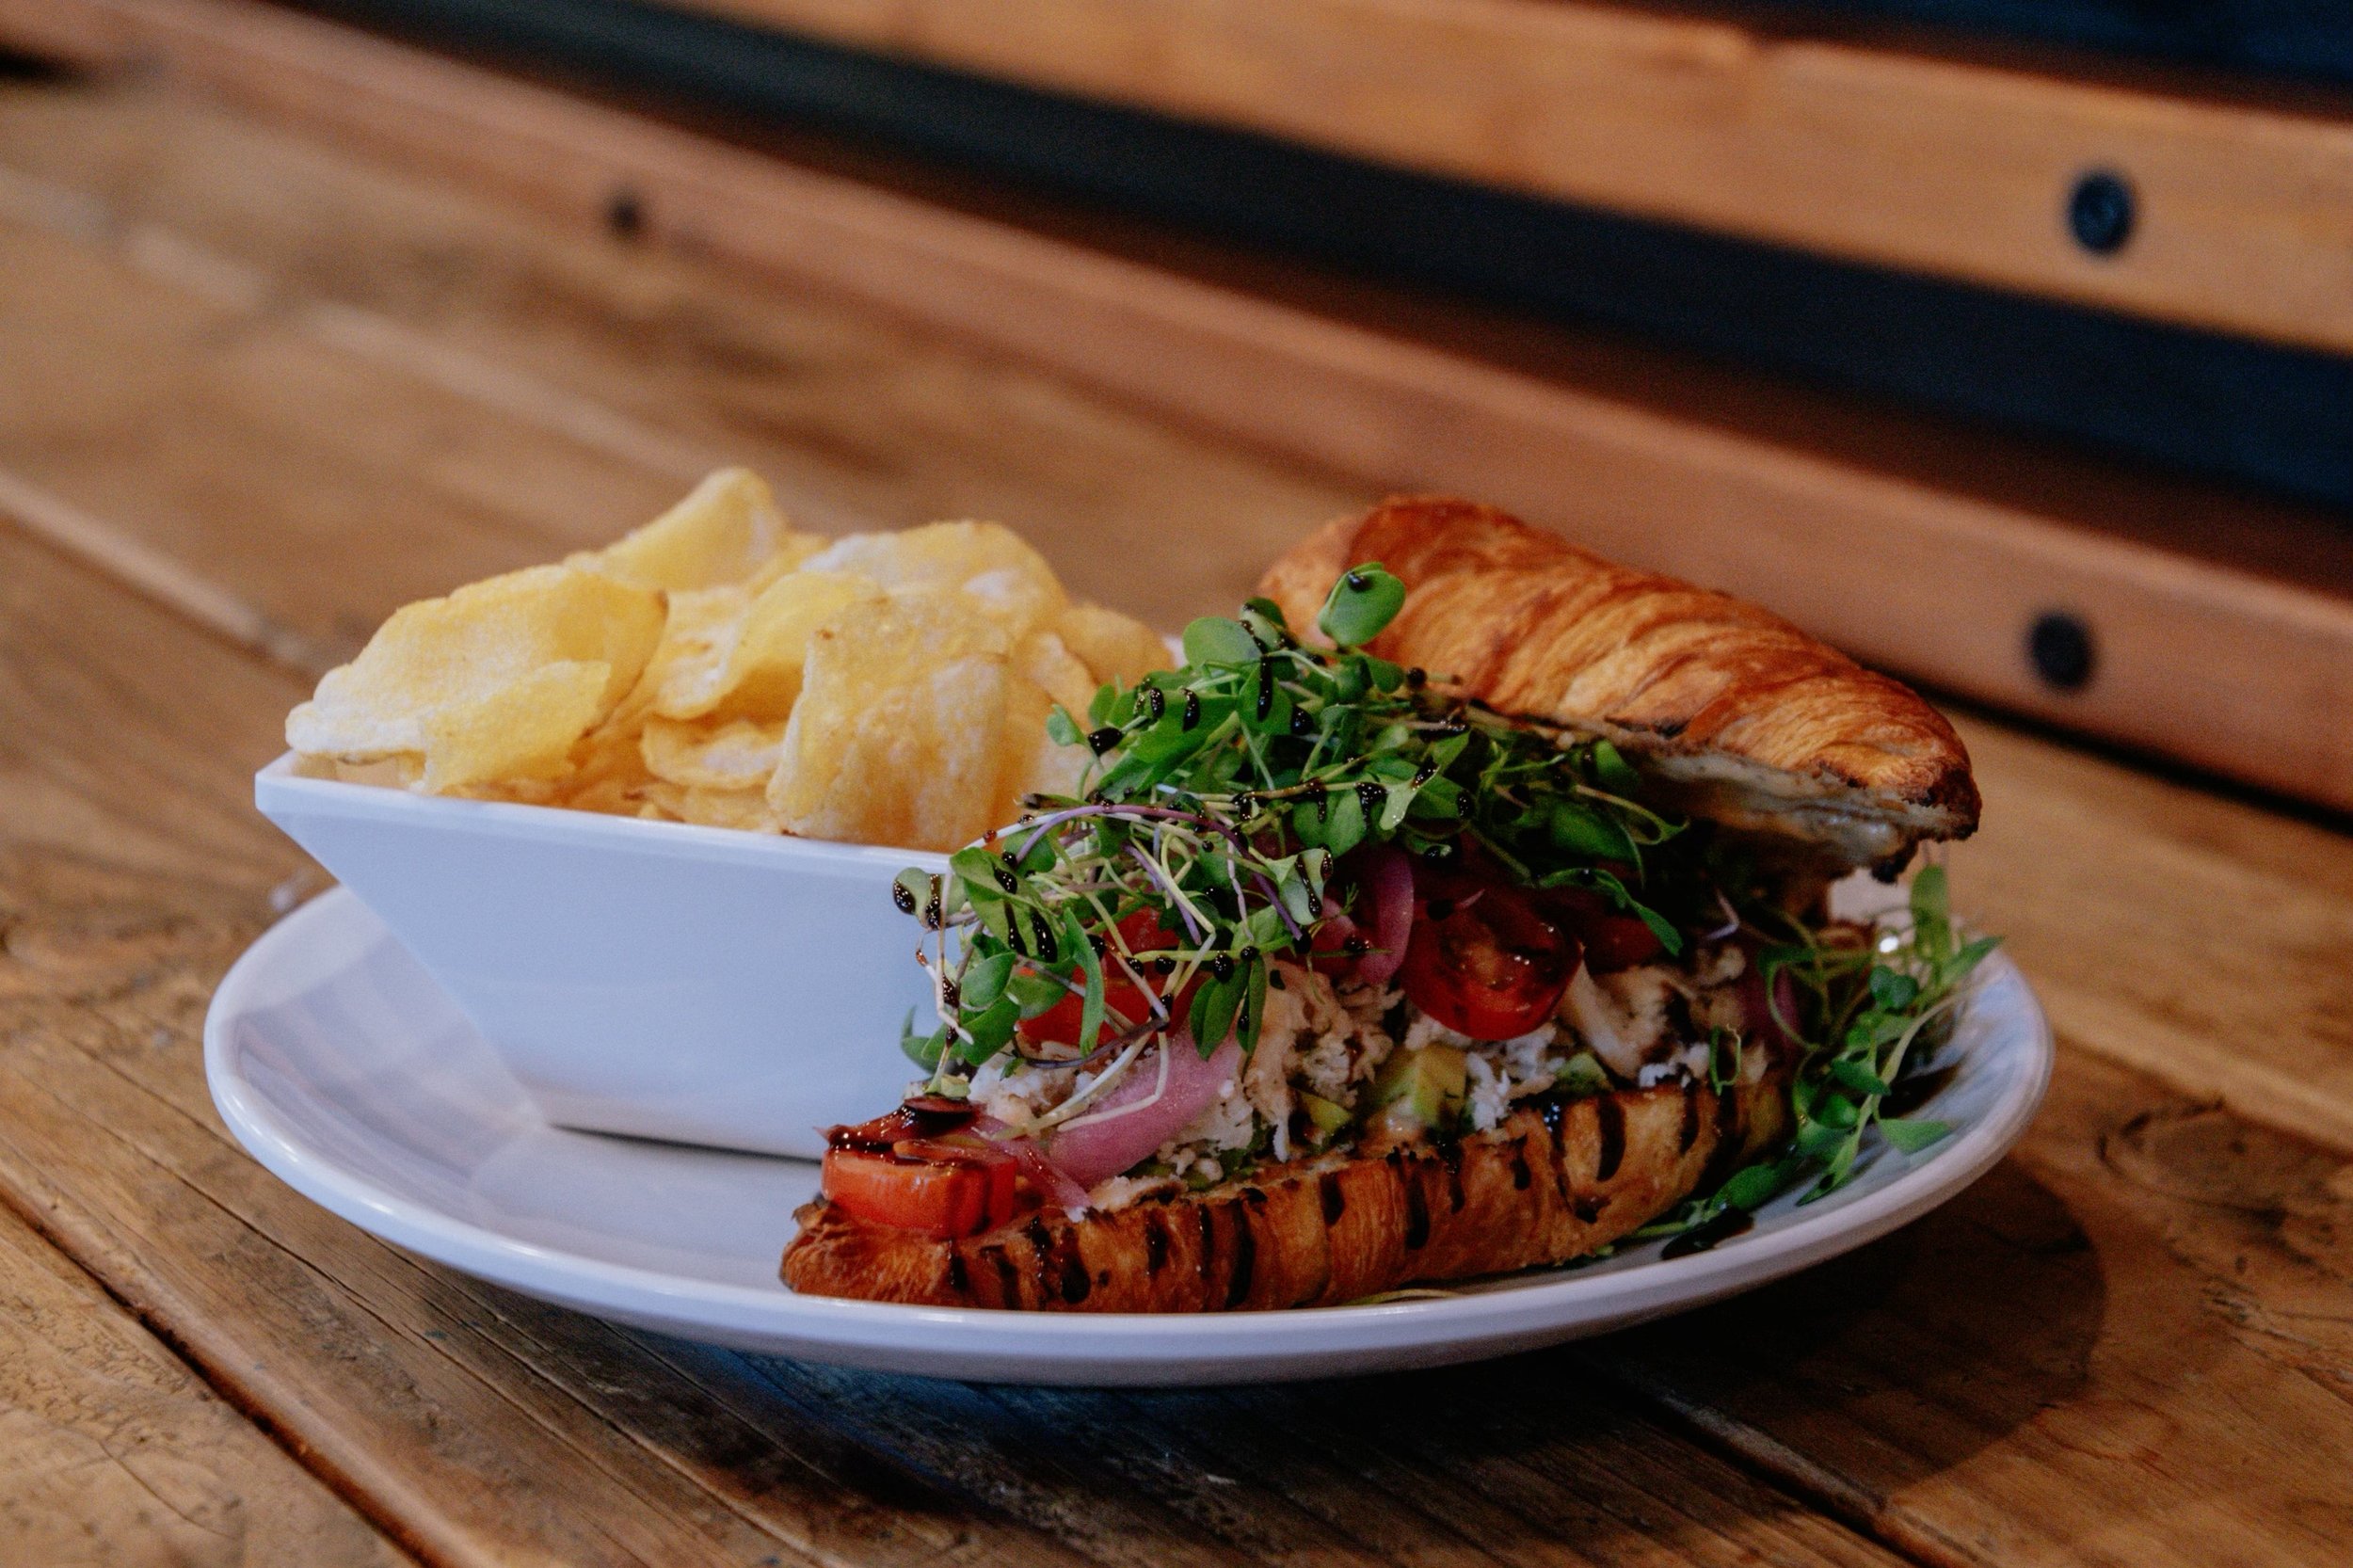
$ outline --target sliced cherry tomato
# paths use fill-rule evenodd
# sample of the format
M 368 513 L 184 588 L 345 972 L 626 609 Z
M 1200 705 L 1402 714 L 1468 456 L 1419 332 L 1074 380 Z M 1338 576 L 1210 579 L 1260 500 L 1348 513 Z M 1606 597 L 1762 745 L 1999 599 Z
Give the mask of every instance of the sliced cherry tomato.
M 1525 892 L 1504 882 L 1488 882 L 1464 891 L 1464 879 L 1458 873 L 1417 878 L 1416 918 L 1400 978 L 1408 998 L 1438 1022 L 1476 1040 L 1502 1040 L 1529 1032 L 1550 1017 L 1582 958 L 1579 943 L 1562 926 L 1539 913 Z
M 1618 911 L 1605 894 L 1588 889 L 1563 887 L 1536 895 L 1542 912 L 1567 927 L 1582 946 L 1585 965 L 1595 973 L 1613 972 L 1655 961 L 1665 949 L 1651 928 L 1637 916 Z
M 1577 936 L 1583 946 L 1586 963 L 1596 972 L 1612 972 L 1653 962 L 1665 952 L 1664 946 L 1647 923 L 1632 914 L 1613 913 L 1601 917 L 1578 929 Z
M 886 1150 L 847 1146 L 829 1147 L 822 1166 L 822 1189 L 826 1199 L 853 1216 L 869 1223 L 945 1239 L 979 1234 L 1009 1222 L 1017 1211 L 1016 1161 L 1008 1154 L 969 1134 L 949 1139 L 914 1140 Z
M 1044 1042 L 1077 1045 L 1083 1021 L 1083 999 L 1075 994 L 1064 998 L 1047 1012 L 1018 1022 L 1016 1031 L 1024 1043 L 1033 1046 Z M 1152 1012 L 1148 995 L 1129 981 L 1120 965 L 1107 953 L 1103 964 L 1107 1009 L 1136 1024 Z M 1155 913 L 1139 910 L 1118 921 L 1119 934 L 1129 953 L 1180 946 L 1181 936 L 1161 926 Z M 1149 982 L 1157 979 L 1146 963 L 1131 959 L 1128 966 L 1139 969 Z M 1181 1007 L 1171 1008 L 1179 1020 L 1184 1016 Z M 1113 1028 L 1107 1012 L 1106 1030 Z

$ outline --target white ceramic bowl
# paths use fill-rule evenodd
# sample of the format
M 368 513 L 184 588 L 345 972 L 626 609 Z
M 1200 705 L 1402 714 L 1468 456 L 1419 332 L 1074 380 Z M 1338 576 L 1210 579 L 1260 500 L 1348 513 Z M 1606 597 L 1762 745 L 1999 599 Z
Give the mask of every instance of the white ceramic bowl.
M 824 1151 L 817 1128 L 871 1116 L 893 1104 L 916 1071 L 896 1048 L 908 1010 L 931 1006 L 923 973 L 913 960 L 920 927 L 893 905 L 889 884 L 903 867 L 944 870 L 944 856 L 889 848 L 828 843 L 529 806 L 426 797 L 387 788 L 298 777 L 285 756 L 256 776 L 258 808 L 362 900 L 478 1029 L 548 1120 L 559 1126 L 813 1159 Z

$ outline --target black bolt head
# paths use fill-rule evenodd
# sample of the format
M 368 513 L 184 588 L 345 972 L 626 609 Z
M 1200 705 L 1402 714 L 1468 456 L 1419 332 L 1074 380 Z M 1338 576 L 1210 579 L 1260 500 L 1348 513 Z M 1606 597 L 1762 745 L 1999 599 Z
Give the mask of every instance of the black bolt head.
M 2090 628 L 2081 617 L 2067 612 L 2052 611 L 2038 616 L 2028 630 L 2026 648 L 2032 666 L 2043 683 L 2054 690 L 2072 693 L 2082 690 L 2089 683 L 2096 666 L 2096 650 Z
M 2080 176 L 2070 196 L 2067 209 L 2069 227 L 2075 239 L 2087 251 L 2101 255 L 2114 254 L 2126 244 L 2135 227 L 2137 201 L 2132 186 L 2121 174 L 2097 169 Z

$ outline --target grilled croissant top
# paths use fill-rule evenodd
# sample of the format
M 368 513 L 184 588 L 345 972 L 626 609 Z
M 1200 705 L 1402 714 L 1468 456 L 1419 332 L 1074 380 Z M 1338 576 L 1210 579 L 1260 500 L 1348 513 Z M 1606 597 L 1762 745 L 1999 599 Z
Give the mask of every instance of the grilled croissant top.
M 1351 567 L 1379 561 L 1407 585 L 1406 604 L 1370 648 L 1502 714 L 1580 737 L 1601 735 L 1637 758 L 1682 808 L 1743 831 L 1770 836 L 1836 867 L 1899 865 L 1920 840 L 1966 837 L 1976 826 L 1980 804 L 1964 746 L 1949 724 L 1909 687 L 1868 670 L 1769 612 L 1718 592 L 1610 563 L 1492 507 L 1447 497 L 1398 497 L 1324 526 L 1275 562 L 1259 586 L 1295 628 L 1311 628 L 1335 580 Z

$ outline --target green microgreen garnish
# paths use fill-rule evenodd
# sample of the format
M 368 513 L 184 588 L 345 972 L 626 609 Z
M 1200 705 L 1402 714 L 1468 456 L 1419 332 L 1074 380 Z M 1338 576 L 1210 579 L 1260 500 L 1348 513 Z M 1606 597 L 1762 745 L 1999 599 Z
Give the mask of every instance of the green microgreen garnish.
M 1784 918 L 1790 938 L 1761 950 L 1757 956 L 1773 1007 L 1795 1014 L 1778 1019 L 1805 1048 L 1790 1095 L 1795 1132 L 1778 1154 L 1735 1172 L 1714 1192 L 1700 1194 L 1637 1236 L 1664 1237 L 1690 1229 L 1731 1210 L 1753 1210 L 1791 1187 L 1811 1183 L 1801 1202 L 1811 1202 L 1834 1191 L 1852 1176 L 1865 1132 L 1875 1127 L 1887 1143 L 1907 1155 L 1929 1147 L 1953 1130 L 1946 1121 L 1887 1115 L 1883 1108 L 1910 1065 L 1922 1059 L 1948 1030 L 1968 977 L 1999 941 L 1993 937 L 1962 938 L 1949 915 L 1945 872 L 1932 863 L 1914 874 L 1906 917 L 1874 926 L 1863 942 L 1849 941 L 1852 927 L 1834 931 L 1835 941 Z
M 1001 1056 L 1100 1069 L 1093 1084 L 1032 1125 L 1034 1129 L 1080 1112 L 1156 1038 L 1183 1031 L 1206 1057 L 1230 1036 L 1247 1052 L 1257 1045 L 1273 959 L 1303 955 L 1347 898 L 1351 852 L 1381 842 L 1434 861 L 1472 855 L 1524 886 L 1579 889 L 1609 909 L 1641 919 L 1671 956 L 1742 929 L 1774 936 L 1756 954 L 1788 1032 L 1806 1043 L 1792 1095 L 1797 1131 L 1781 1154 L 1743 1169 L 1641 1234 L 1668 1234 L 1762 1202 L 1801 1180 L 1818 1196 L 1849 1177 L 1868 1127 L 1908 1151 L 1945 1133 L 1945 1124 L 1885 1116 L 1882 1108 L 1906 1063 L 1950 1016 L 1963 980 L 1993 943 L 1960 940 L 1945 911 L 1943 872 L 1930 866 L 1913 883 L 1910 922 L 1869 942 L 1814 932 L 1780 914 L 1737 841 L 1653 808 L 1639 770 L 1606 738 L 1555 734 L 1482 709 L 1366 648 L 1403 607 L 1404 586 L 1378 564 L 1345 572 L 1317 618 L 1330 649 L 1303 647 L 1273 602 L 1252 599 L 1236 616 L 1200 618 L 1185 629 L 1183 667 L 1097 690 L 1084 715 L 1053 709 L 1049 735 L 1092 754 L 1077 795 L 1033 797 L 1023 819 L 952 855 L 945 875 L 903 872 L 893 896 L 929 930 L 936 1008 L 928 1032 L 909 1022 L 903 1044 L 939 1095 L 963 1096 L 976 1068 Z M 1706 1078 L 1721 1090 L 1740 1071 L 1741 1038 L 1721 1030 L 1709 1038 Z M 1558 1093 L 1605 1093 L 1610 1080 L 1593 1056 L 1579 1052 L 1561 1072 Z M 1017 1026 L 1059 1009 L 1075 1027 L 1032 1046 Z
M 1344 573 L 1318 617 L 1333 651 L 1304 648 L 1273 602 L 1253 599 L 1235 618 L 1203 617 L 1185 630 L 1185 666 L 1099 690 L 1083 717 L 1057 708 L 1048 721 L 1052 739 L 1094 753 L 1078 797 L 1036 797 L 1022 821 L 953 856 L 945 877 L 908 872 L 897 888 L 899 904 L 941 936 L 930 961 L 939 998 L 937 1027 L 905 1038 L 908 1054 L 934 1073 L 934 1092 L 955 1094 L 971 1069 L 1004 1051 L 1027 1052 L 1016 1025 L 1080 998 L 1077 1059 L 1112 1059 L 1144 1037 L 1182 1027 L 1207 1055 L 1230 1034 L 1255 1048 L 1273 959 L 1303 953 L 1341 896 L 1342 858 L 1364 843 L 1387 842 L 1433 859 L 1477 850 L 1523 882 L 1584 888 L 1641 919 L 1675 952 L 1696 884 L 1645 876 L 1650 854 L 1686 826 L 1639 803 L 1636 771 L 1608 740 L 1560 741 L 1461 701 L 1425 677 L 1364 650 L 1404 603 L 1403 584 L 1376 564 Z M 1163 1016 L 1161 998 L 1186 998 L 1184 1016 Z M 1702 898 L 1695 913 L 1712 924 L 1716 906 Z

